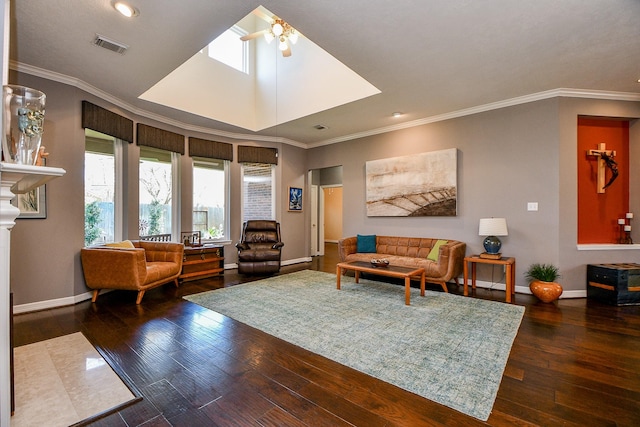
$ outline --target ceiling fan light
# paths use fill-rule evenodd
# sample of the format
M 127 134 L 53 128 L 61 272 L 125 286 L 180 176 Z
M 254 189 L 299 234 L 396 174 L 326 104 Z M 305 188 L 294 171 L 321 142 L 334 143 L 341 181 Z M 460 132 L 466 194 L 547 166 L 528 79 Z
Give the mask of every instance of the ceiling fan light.
M 288 45 L 285 38 L 281 36 L 279 45 L 278 47 L 280 51 L 284 51 L 288 49 Z
M 275 36 L 279 36 L 282 35 L 283 31 L 283 26 L 278 22 L 277 22 L 272 26 L 272 30 Z
M 298 40 L 298 34 L 295 30 L 291 29 L 291 32 L 288 38 L 291 42 L 292 44 L 296 44 Z
M 264 34 L 265 40 L 268 42 L 266 43 L 271 43 L 274 39 L 275 38 L 274 34 L 270 31 Z

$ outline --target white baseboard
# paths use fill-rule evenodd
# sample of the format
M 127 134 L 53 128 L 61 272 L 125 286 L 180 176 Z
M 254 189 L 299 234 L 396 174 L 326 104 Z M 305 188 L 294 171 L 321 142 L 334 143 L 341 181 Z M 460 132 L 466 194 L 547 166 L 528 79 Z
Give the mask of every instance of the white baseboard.
M 14 305 L 13 310 L 14 314 L 18 314 L 49 309 L 76 304 L 83 301 L 91 299 L 92 295 L 92 290 L 78 295 L 67 297 L 24 304 L 18 305 Z M 491 289 L 505 290 L 505 283 L 493 283 L 486 281 L 476 280 L 476 287 Z M 575 298 L 587 298 L 587 290 L 577 290 L 567 291 L 565 290 L 561 296 L 560 299 Z M 280 264 L 284 266 L 313 261 L 311 257 L 303 257 L 284 261 Z M 528 286 L 520 286 L 516 285 L 516 293 L 532 294 Z M 237 263 L 224 264 L 224 269 L 237 269 Z M 463 279 L 459 278 L 460 285 L 463 285 Z M 109 289 L 101 292 L 103 293 L 109 292 Z
M 18 305 L 14 305 L 13 310 L 13 314 L 19 314 L 61 307 L 65 306 L 74 305 L 80 302 L 91 299 L 93 291 L 89 291 L 78 295 L 61 298 L 53 299 Z M 284 261 L 280 265 L 290 265 L 312 261 L 312 257 L 305 257 L 301 258 Z M 223 269 L 237 269 L 237 264 L 233 263 L 231 264 L 225 264 Z M 101 290 L 101 295 L 111 291 L 112 290 Z
M 18 314 L 49 309 L 61 307 L 70 305 L 74 305 L 78 303 L 92 298 L 92 291 L 90 291 L 85 293 L 73 296 L 48 300 L 18 305 L 14 305 L 13 310 L 13 314 Z M 102 291 L 105 293 L 108 291 Z
M 283 261 L 282 260 L 281 265 L 285 266 L 290 265 L 301 263 L 312 262 L 312 258 L 310 257 L 304 257 L 302 258 L 294 259 Z
M 481 288 L 494 289 L 505 291 L 506 287 L 505 283 L 493 283 L 486 281 L 476 280 L 476 286 Z M 575 298 L 587 298 L 587 290 L 576 290 L 568 291 L 564 290 L 560 298 L 560 299 Z M 520 286 L 516 285 L 516 293 L 528 294 L 532 294 L 528 286 Z M 459 280 L 462 286 L 463 284 L 463 280 L 461 277 Z

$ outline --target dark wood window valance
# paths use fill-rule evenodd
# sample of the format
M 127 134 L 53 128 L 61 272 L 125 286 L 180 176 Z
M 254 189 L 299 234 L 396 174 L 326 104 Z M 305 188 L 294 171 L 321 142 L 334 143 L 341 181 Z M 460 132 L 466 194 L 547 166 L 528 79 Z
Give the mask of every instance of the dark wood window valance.
M 131 143 L 133 142 L 133 121 L 103 108 L 86 101 L 82 101 L 82 128 L 88 128 L 104 134 L 112 136 Z
M 233 161 L 233 146 L 232 144 L 189 137 L 189 155 L 193 157 L 201 157 Z
M 243 163 L 255 163 L 276 164 L 277 166 L 278 150 L 275 148 L 271 148 L 248 146 L 238 146 L 238 162 Z
M 139 123 L 137 125 L 137 145 L 157 148 L 182 154 L 185 155 L 185 136 L 183 135 L 164 130 Z

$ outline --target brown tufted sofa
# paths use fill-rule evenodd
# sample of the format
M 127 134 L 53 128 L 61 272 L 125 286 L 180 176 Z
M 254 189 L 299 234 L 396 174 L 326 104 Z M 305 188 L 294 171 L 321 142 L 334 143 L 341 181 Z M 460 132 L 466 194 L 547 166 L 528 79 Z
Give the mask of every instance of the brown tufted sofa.
M 95 302 L 101 289 L 114 289 L 133 290 L 138 292 L 136 304 L 140 304 L 146 290 L 153 288 L 172 281 L 178 286 L 178 277 L 181 273 L 184 249 L 183 243 L 179 243 L 148 241 L 134 241 L 129 243 L 133 247 L 111 247 L 107 246 L 87 247 L 81 249 L 81 258 L 86 286 L 94 290 L 91 302 Z
M 453 279 L 459 285 L 458 277 L 463 273 L 463 266 L 466 249 L 466 243 L 449 239 L 446 244 L 440 245 L 437 262 L 426 258 L 438 239 L 384 236 L 376 236 L 376 253 L 357 253 L 357 237 L 348 237 L 339 240 L 338 245 L 339 255 L 341 262 L 358 261 L 370 262 L 371 259 L 388 259 L 391 265 L 411 267 L 425 267 L 426 282 L 440 284 L 444 291 L 448 293 L 447 282 Z

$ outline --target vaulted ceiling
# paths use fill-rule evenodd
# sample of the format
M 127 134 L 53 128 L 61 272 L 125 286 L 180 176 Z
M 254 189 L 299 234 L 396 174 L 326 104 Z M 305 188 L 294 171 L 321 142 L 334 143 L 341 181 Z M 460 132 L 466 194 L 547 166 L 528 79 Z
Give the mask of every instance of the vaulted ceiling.
M 295 145 L 310 147 L 482 110 L 565 94 L 640 101 L 640 2 L 636 0 L 585 1 L 581 0 L 449 0 L 329 0 L 306 2 L 283 0 L 183 0 L 129 0 L 141 13 L 129 20 L 116 13 L 110 0 L 11 0 L 10 60 L 12 68 L 69 83 L 102 96 L 138 114 L 165 119 L 184 127 L 237 138 L 269 139 L 275 136 Z M 255 132 L 138 98 L 145 92 L 260 4 L 281 17 L 311 40 L 381 91 L 381 93 Z M 122 55 L 92 45 L 96 33 L 130 47 Z M 390 116 L 396 110 L 405 114 L 397 119 Z M 209 93 L 196 93 L 192 96 L 217 96 Z M 314 126 L 323 124 L 327 129 L 318 131 Z

